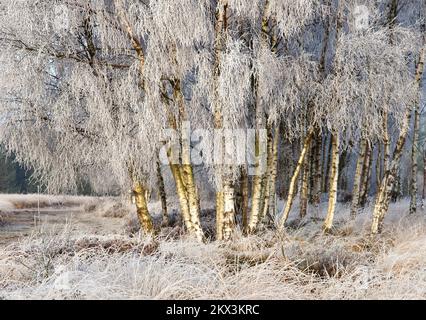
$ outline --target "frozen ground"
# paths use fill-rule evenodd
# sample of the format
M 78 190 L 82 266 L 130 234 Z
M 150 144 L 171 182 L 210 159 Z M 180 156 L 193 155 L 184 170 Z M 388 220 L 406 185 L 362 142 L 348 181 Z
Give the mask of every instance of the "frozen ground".
M 278 236 L 271 231 L 265 231 L 256 236 L 243 237 L 238 233 L 232 242 L 199 244 L 185 237 L 178 226 L 164 229 L 156 238 L 146 237 L 134 232 L 136 228 L 131 206 L 118 199 L 77 197 L 42 197 L 43 201 L 37 196 L 0 196 L 0 299 L 203 299 L 426 299 L 426 212 L 421 211 L 412 217 L 407 214 L 408 203 L 404 201 L 393 205 L 386 221 L 385 231 L 379 238 L 371 239 L 368 235 L 371 209 L 367 209 L 353 221 L 349 220 L 346 206 L 340 206 L 333 235 L 323 235 L 321 231 L 322 218 L 325 206 L 302 221 L 293 218 L 285 235 Z M 152 212 L 159 212 L 159 204 L 151 204 Z

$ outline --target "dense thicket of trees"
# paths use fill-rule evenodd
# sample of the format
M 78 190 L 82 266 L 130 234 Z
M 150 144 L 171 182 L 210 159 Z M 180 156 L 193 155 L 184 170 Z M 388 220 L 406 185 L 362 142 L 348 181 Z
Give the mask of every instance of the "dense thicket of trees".
M 9 154 L 0 147 L 0 193 L 9 193 L 28 194 L 42 192 L 46 192 L 46 186 L 33 178 L 33 170 L 22 167 L 16 160 L 14 154 Z M 83 177 L 76 189 L 76 193 L 83 195 L 103 195 L 103 193 L 99 193 L 92 189 L 91 186 L 90 181 L 85 181 Z M 119 195 L 120 193 L 115 189 L 110 189 L 108 193 L 110 195 Z
M 33 193 L 38 191 L 37 186 L 31 180 L 31 172 L 23 168 L 17 163 L 14 160 L 14 156 L 8 156 L 5 151 L 0 149 L 0 193 Z
M 371 233 L 379 233 L 390 202 L 403 188 L 401 169 L 410 159 L 404 159 L 404 151 L 409 149 L 411 156 L 409 186 L 406 193 L 411 194 L 411 212 L 415 212 L 419 203 L 418 161 L 423 160 L 424 147 L 421 143 L 422 90 L 424 77 L 426 0 L 258 0 L 254 1 L 234 0 L 59 1 L 0 0 L 0 97 L 1 109 L 0 140 L 19 162 L 34 169 L 34 175 L 47 185 L 49 192 L 76 190 L 82 180 L 89 181 L 95 190 L 132 189 L 141 225 L 146 232 L 153 232 L 152 218 L 147 206 L 149 190 L 158 189 L 166 225 L 167 199 L 177 197 L 185 229 L 201 241 L 205 238 L 201 225 L 200 198 L 207 189 L 215 190 L 210 200 L 216 203 L 216 239 L 231 239 L 238 220 L 246 233 L 256 232 L 260 226 L 274 227 L 282 231 L 299 195 L 299 214 L 302 218 L 311 210 L 317 211 L 322 200 L 329 203 L 323 227 L 326 232 L 332 231 L 337 201 L 351 201 L 351 213 L 354 217 L 371 199 L 375 200 Z M 277 211 L 278 195 L 286 201 L 281 212 Z M 173 188 L 163 179 L 172 176 Z M 202 131 L 190 132 L 188 126 Z

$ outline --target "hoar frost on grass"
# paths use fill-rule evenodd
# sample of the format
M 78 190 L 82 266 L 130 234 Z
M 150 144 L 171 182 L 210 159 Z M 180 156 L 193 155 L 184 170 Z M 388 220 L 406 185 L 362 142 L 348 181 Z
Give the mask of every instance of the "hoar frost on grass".
M 343 214 L 336 228 L 331 235 L 322 235 L 320 222 L 308 219 L 298 227 L 288 229 L 284 236 L 278 237 L 271 231 L 267 230 L 256 236 L 242 237 L 239 233 L 231 243 L 221 242 L 202 244 L 185 237 L 179 238 L 164 235 L 154 238 L 138 235 L 79 235 L 68 225 L 59 232 L 37 230 L 33 235 L 0 249 L 0 297 L 4 299 L 385 299 L 413 299 L 426 298 L 426 218 L 420 213 L 414 216 L 391 214 L 388 219 L 385 233 L 374 239 L 368 238 L 368 220 L 364 212 L 354 221 L 350 221 Z

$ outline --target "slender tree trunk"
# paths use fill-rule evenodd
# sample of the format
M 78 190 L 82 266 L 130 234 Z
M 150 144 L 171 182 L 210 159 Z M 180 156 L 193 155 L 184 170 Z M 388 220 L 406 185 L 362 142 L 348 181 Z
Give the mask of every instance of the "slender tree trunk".
M 292 178 L 290 183 L 287 201 L 281 215 L 281 219 L 279 225 L 279 230 L 283 229 L 284 225 L 288 218 L 294 200 L 296 187 L 298 178 L 306 157 L 307 152 L 309 148 L 313 135 L 314 130 L 312 128 L 308 133 L 304 141 L 302 150 Z
M 137 215 L 142 229 L 145 233 L 150 234 L 154 231 L 152 218 L 149 213 L 147 201 L 145 195 L 146 190 L 141 183 L 136 182 L 133 187 L 133 192 L 137 211 Z
M 182 152 L 182 160 L 183 164 L 178 164 L 173 153 L 172 147 L 168 149 L 167 153 L 169 164 L 175 183 L 183 221 L 189 234 L 195 236 L 200 241 L 204 241 L 204 236 L 199 219 L 200 215 L 200 211 L 199 200 L 193 173 L 192 166 L 190 163 L 189 148 L 189 142 L 184 140 L 181 146 Z M 177 130 L 177 125 L 170 115 L 170 124 L 173 129 Z M 182 104 L 180 108 L 183 108 Z
M 269 129 L 266 123 L 266 115 L 264 107 L 259 98 L 259 79 L 256 74 L 253 79 L 253 92 L 255 104 L 255 116 L 256 136 L 255 151 L 257 159 L 255 175 L 253 181 L 252 202 L 252 206 L 248 226 L 248 232 L 251 233 L 255 231 L 263 213 L 263 207 L 265 204 L 264 196 L 266 193 L 267 178 L 265 173 L 267 169 L 263 163 L 263 152 L 261 151 L 260 130 L 266 127 L 269 136 Z M 269 47 L 268 38 L 269 21 L 268 14 L 269 0 L 264 1 L 261 25 L 261 38 L 260 45 L 264 48 Z
M 317 141 L 316 137 L 312 140 L 311 144 L 311 148 L 309 152 L 309 167 L 308 186 L 309 184 L 308 193 L 308 201 L 311 205 L 313 203 L 314 191 L 315 170 L 315 158 L 317 147 Z
M 170 148 L 167 153 L 169 161 L 169 165 L 174 179 L 182 216 L 183 221 L 188 233 L 196 237 L 200 241 L 204 241 L 204 236 L 201 229 L 195 226 L 191 215 L 189 195 L 187 189 L 191 182 L 186 180 L 192 180 L 188 177 L 184 177 L 184 175 L 188 175 L 188 172 L 185 173 L 182 167 L 182 165 L 174 163 L 174 158 L 172 148 Z M 191 200 L 194 201 L 193 197 Z
M 271 198 L 270 191 L 270 177 L 269 175 L 265 175 L 264 179 L 262 196 L 263 202 L 260 213 L 260 222 L 264 223 L 269 216 L 268 214 L 269 210 L 270 196 Z
M 321 157 L 323 154 L 323 164 L 327 162 L 326 155 L 327 141 L 327 137 L 323 138 L 324 134 L 318 134 L 316 140 L 316 150 L 314 164 L 312 191 L 313 189 L 312 199 L 315 209 L 315 214 L 319 214 L 319 207 L 321 199 L 322 192 L 326 189 L 325 183 L 323 188 L 322 180 L 322 176 Z M 319 64 L 319 71 L 323 78 L 325 78 L 327 74 L 326 66 L 327 62 L 327 54 L 329 50 L 330 35 L 331 27 L 331 15 L 326 20 L 324 28 L 324 39 L 322 42 L 322 46 Z M 325 0 L 324 3 L 327 7 L 331 5 L 331 0 Z
M 307 151 L 306 159 L 304 162 L 303 169 L 300 198 L 300 217 L 303 218 L 305 217 L 307 213 L 308 199 L 309 183 L 310 169 L 310 164 L 308 160 L 312 151 L 311 152 Z
M 139 68 L 142 75 L 144 71 L 145 60 L 145 57 L 142 46 L 139 40 L 136 36 L 128 19 L 125 11 L 122 7 L 119 2 L 115 1 L 115 6 L 123 29 L 126 33 L 128 37 L 131 42 L 132 46 L 136 53 L 138 57 L 139 63 Z M 141 83 L 142 87 L 144 86 L 143 79 L 143 77 L 141 77 Z
M 313 188 L 312 201 L 315 207 L 319 206 L 322 191 L 321 187 L 322 175 L 321 165 L 322 143 L 322 139 L 321 135 L 318 135 L 316 141 L 316 146 L 314 158 L 314 162 L 313 169 L 314 167 L 313 178 L 313 185 L 312 190 Z
M 224 204 L 225 200 L 223 191 L 217 191 L 216 194 L 216 240 L 223 240 L 223 236 L 224 216 Z
M 268 208 L 269 202 L 269 185 L 270 179 L 269 175 L 265 173 L 262 177 L 263 181 L 262 182 L 261 201 L 260 207 L 259 210 L 259 219 L 258 224 L 261 223 L 265 222 L 265 218 L 267 215 Z
M 418 146 L 419 135 L 420 119 L 419 108 L 416 104 L 414 107 L 414 118 L 413 139 L 411 156 L 412 170 L 411 175 L 410 198 L 410 214 L 416 213 L 417 209 L 417 195 L 418 191 L 417 180 L 418 169 L 417 158 L 418 154 L 417 150 Z
M 331 157 L 332 151 L 332 136 L 333 135 L 329 134 L 329 138 L 327 139 L 326 148 L 326 152 L 327 158 L 326 156 L 326 161 L 324 161 L 325 167 L 324 171 L 325 171 L 323 182 L 323 189 L 324 193 L 327 193 L 328 191 L 329 174 L 330 174 L 331 161 L 332 155 Z
M 297 165 L 300 155 L 301 150 L 300 146 L 303 142 L 304 141 L 300 138 L 299 138 L 292 143 L 291 144 L 292 157 L 291 160 L 291 165 L 288 171 L 287 177 L 291 184 L 291 179 L 297 167 Z M 299 192 L 299 185 L 298 181 L 295 185 L 294 194 L 296 196 Z M 290 184 L 287 187 L 285 198 L 287 198 L 288 197 Z M 304 169 L 302 167 L 300 170 Z
M 359 207 L 365 207 L 368 196 L 369 190 L 369 186 L 371 181 L 371 177 L 372 155 L 372 147 L 370 143 L 368 142 L 367 144 L 364 162 L 363 169 L 362 181 L 361 186 L 359 203 Z
M 194 230 L 191 220 L 188 201 L 186 192 L 184 184 L 181 175 L 180 169 L 178 164 L 173 164 L 170 160 L 170 167 L 175 183 L 179 202 L 183 221 L 188 233 L 193 234 Z
M 224 208 L 222 228 L 223 240 L 230 240 L 232 236 L 234 231 L 235 219 L 235 191 L 233 185 L 230 183 L 226 183 L 224 187 L 223 206 Z
M 244 231 L 247 230 L 248 225 L 248 221 L 249 199 L 249 181 L 246 167 L 241 169 L 240 183 L 242 199 L 241 200 L 241 206 L 242 224 L 242 228 Z
M 338 134 L 333 134 L 332 139 L 332 148 L 331 171 L 330 179 L 329 196 L 329 204 L 327 216 L 323 227 L 325 232 L 331 231 L 333 223 L 336 205 L 337 199 L 337 193 L 339 170 L 339 155 L 340 139 Z
M 216 174 L 221 177 L 218 186 L 219 189 L 216 193 L 216 238 L 219 240 L 229 240 L 233 233 L 235 214 L 235 190 L 233 184 L 226 175 L 225 168 L 219 164 Z M 215 33 L 215 64 L 214 68 L 215 90 L 214 121 L 214 125 L 215 129 L 224 129 L 223 116 L 223 107 L 219 101 L 218 80 L 220 73 L 220 61 L 222 53 L 225 49 L 225 45 L 224 41 L 226 32 L 228 27 L 228 0 L 219 0 L 217 4 L 216 19 L 214 27 Z M 222 150 L 222 156 L 226 153 Z
M 384 132 L 383 143 L 384 148 L 383 153 L 383 173 L 387 172 L 389 170 L 390 160 L 390 140 L 388 128 L 388 115 L 389 114 L 385 113 L 383 119 Z
M 392 190 L 394 186 L 395 181 L 397 177 L 397 172 L 404 143 L 405 140 L 399 139 L 394 155 L 393 159 L 390 165 L 390 168 L 385 174 L 381 184 L 380 190 L 376 198 L 375 206 L 373 214 L 373 220 L 371 229 L 371 233 L 374 234 L 381 232 L 383 219 L 388 210 L 391 197 Z
M 352 192 L 352 196 L 351 211 L 350 210 L 351 217 L 355 217 L 357 215 L 359 207 L 360 197 L 360 192 L 362 180 L 362 175 L 363 163 L 364 161 L 367 148 L 367 141 L 364 139 L 361 140 L 360 148 L 360 152 L 357 161 L 356 170 L 354 179 L 354 183 Z
M 370 156 L 368 168 L 368 174 L 365 189 L 365 193 L 363 198 L 363 202 L 360 204 L 363 206 L 365 206 L 367 202 L 371 191 L 373 166 L 373 147 L 371 147 L 370 154 Z
M 270 202 L 271 194 L 271 180 L 273 173 L 274 149 L 274 135 L 275 129 L 273 133 L 271 128 L 268 128 L 267 153 L 267 170 L 264 176 L 265 181 L 264 182 L 264 187 L 263 196 L 262 196 L 264 200 L 262 209 L 261 214 L 261 221 L 265 222 L 265 219 L 269 217 Z
M 382 159 L 381 152 L 381 144 L 379 140 L 377 143 L 377 150 L 376 169 L 376 192 L 379 190 L 380 186 L 382 173 L 381 168 L 382 168 L 381 163 Z
M 314 217 L 318 217 L 320 213 L 320 205 L 322 193 L 322 164 L 321 160 L 323 152 L 323 139 L 322 135 L 317 135 L 317 145 L 314 163 L 313 191 L 312 201 L 314 208 Z
M 385 173 L 381 185 L 380 190 L 377 196 L 373 216 L 373 220 L 371 230 L 372 235 L 379 233 L 382 228 L 383 220 L 388 210 L 392 191 L 399 168 L 400 164 L 400 161 L 406 140 L 408 134 L 412 111 L 412 106 L 407 107 L 407 108 L 404 120 L 394 152 L 392 161 L 390 164 L 389 168 Z M 421 51 L 419 61 L 416 70 L 415 80 L 420 90 L 421 86 L 421 80 L 423 75 L 425 59 L 425 48 L 423 47 Z
M 146 196 L 146 190 L 140 182 L 134 182 L 133 189 L 133 194 L 135 201 L 137 212 L 138 217 L 142 228 L 146 233 L 153 233 L 153 222 L 148 210 L 148 206 Z M 137 55 L 138 56 L 140 73 L 143 74 L 144 70 L 145 58 L 143 50 L 141 45 L 139 41 L 135 36 L 125 13 L 125 12 L 121 6 L 116 6 L 117 12 L 124 31 L 126 32 Z M 142 79 L 141 84 L 142 89 L 144 84 Z
M 199 241 L 204 241 L 204 234 L 201 226 L 200 217 L 200 205 L 199 200 L 198 193 L 195 182 L 192 167 L 192 165 L 185 165 L 185 164 L 181 166 L 182 177 L 186 189 L 189 211 L 190 217 L 195 236 L 196 236 Z
M 324 231 L 327 232 L 331 231 L 333 223 L 335 211 L 337 200 L 338 191 L 339 171 L 339 164 L 340 156 L 339 152 L 340 146 L 340 139 L 339 132 L 331 132 L 331 142 L 329 160 L 331 157 L 331 160 L 327 170 L 331 171 L 330 175 L 329 192 L 329 202 L 327 215 L 323 227 Z M 340 36 L 344 24 L 343 17 L 344 1 L 338 1 L 337 3 L 336 22 L 335 20 L 336 26 L 335 39 L 337 40 Z
M 252 202 L 251 213 L 249 218 L 248 229 L 248 233 L 252 233 L 256 230 L 259 219 L 260 212 L 262 199 L 262 180 L 263 182 L 262 176 L 260 176 L 256 174 L 253 180 Z
M 426 208 L 425 207 L 426 191 L 426 148 L 425 148 L 423 156 L 423 184 L 422 201 L 422 209 Z
M 256 142 L 256 155 L 259 159 L 256 164 L 255 175 L 253 179 L 252 204 L 251 212 L 248 225 L 248 233 L 252 233 L 256 230 L 260 217 L 262 206 L 262 201 L 264 201 L 262 197 L 262 189 L 263 191 L 265 181 L 264 176 L 264 171 L 265 171 L 263 162 L 261 159 L 262 157 L 260 149 L 260 143 L 258 134 L 257 133 Z
M 162 208 L 162 226 L 168 226 L 169 224 L 169 220 L 167 202 L 167 196 L 165 190 L 165 185 L 162 173 L 160 161 L 158 159 L 157 164 L 157 179 L 158 193 Z
M 400 167 L 398 167 L 395 180 L 393 186 L 391 193 L 390 200 L 390 202 L 395 203 L 400 200 L 401 194 L 401 182 Z
M 272 165 L 270 176 L 270 187 L 269 191 L 270 195 L 269 212 L 270 217 L 275 220 L 276 212 L 276 185 L 277 175 L 278 155 L 278 151 L 280 135 L 279 125 L 277 124 L 275 131 L 273 144 Z
M 346 192 L 348 188 L 347 185 L 347 175 L 343 174 L 344 169 L 345 171 L 347 159 L 349 155 L 350 154 L 346 151 L 348 150 L 343 150 L 340 156 L 339 163 L 339 176 L 338 189 L 343 190 L 341 191 Z

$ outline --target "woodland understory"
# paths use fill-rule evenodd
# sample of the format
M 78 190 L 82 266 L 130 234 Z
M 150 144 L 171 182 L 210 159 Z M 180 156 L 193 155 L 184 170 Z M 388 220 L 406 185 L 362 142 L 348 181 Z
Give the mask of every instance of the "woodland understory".
M 135 206 L 138 232 L 105 240 L 89 235 L 43 234 L 0 249 L 0 262 L 7 266 L 0 281 L 0 295 L 49 298 L 61 291 L 58 267 L 77 277 L 74 289 L 64 288 L 64 298 L 111 298 L 123 296 L 130 298 L 395 298 L 425 298 L 425 258 L 421 247 L 425 242 L 426 157 L 424 104 L 424 79 L 426 40 L 426 0 L 182 0 L 178 1 L 162 0 L 70 0 L 64 1 L 0 0 L 0 144 L 23 166 L 34 171 L 33 178 L 48 193 L 74 193 L 85 184 L 97 195 L 121 195 Z M 252 132 L 253 148 L 243 148 L 243 162 L 238 162 L 243 141 L 226 132 Z M 187 136 L 187 126 L 220 136 L 209 144 L 194 132 Z M 419 291 L 403 291 L 415 282 Z M 104 247 L 104 241 L 116 241 L 116 245 Z M 194 164 L 194 153 L 201 157 L 201 163 Z M 154 212 L 152 202 L 159 203 Z

